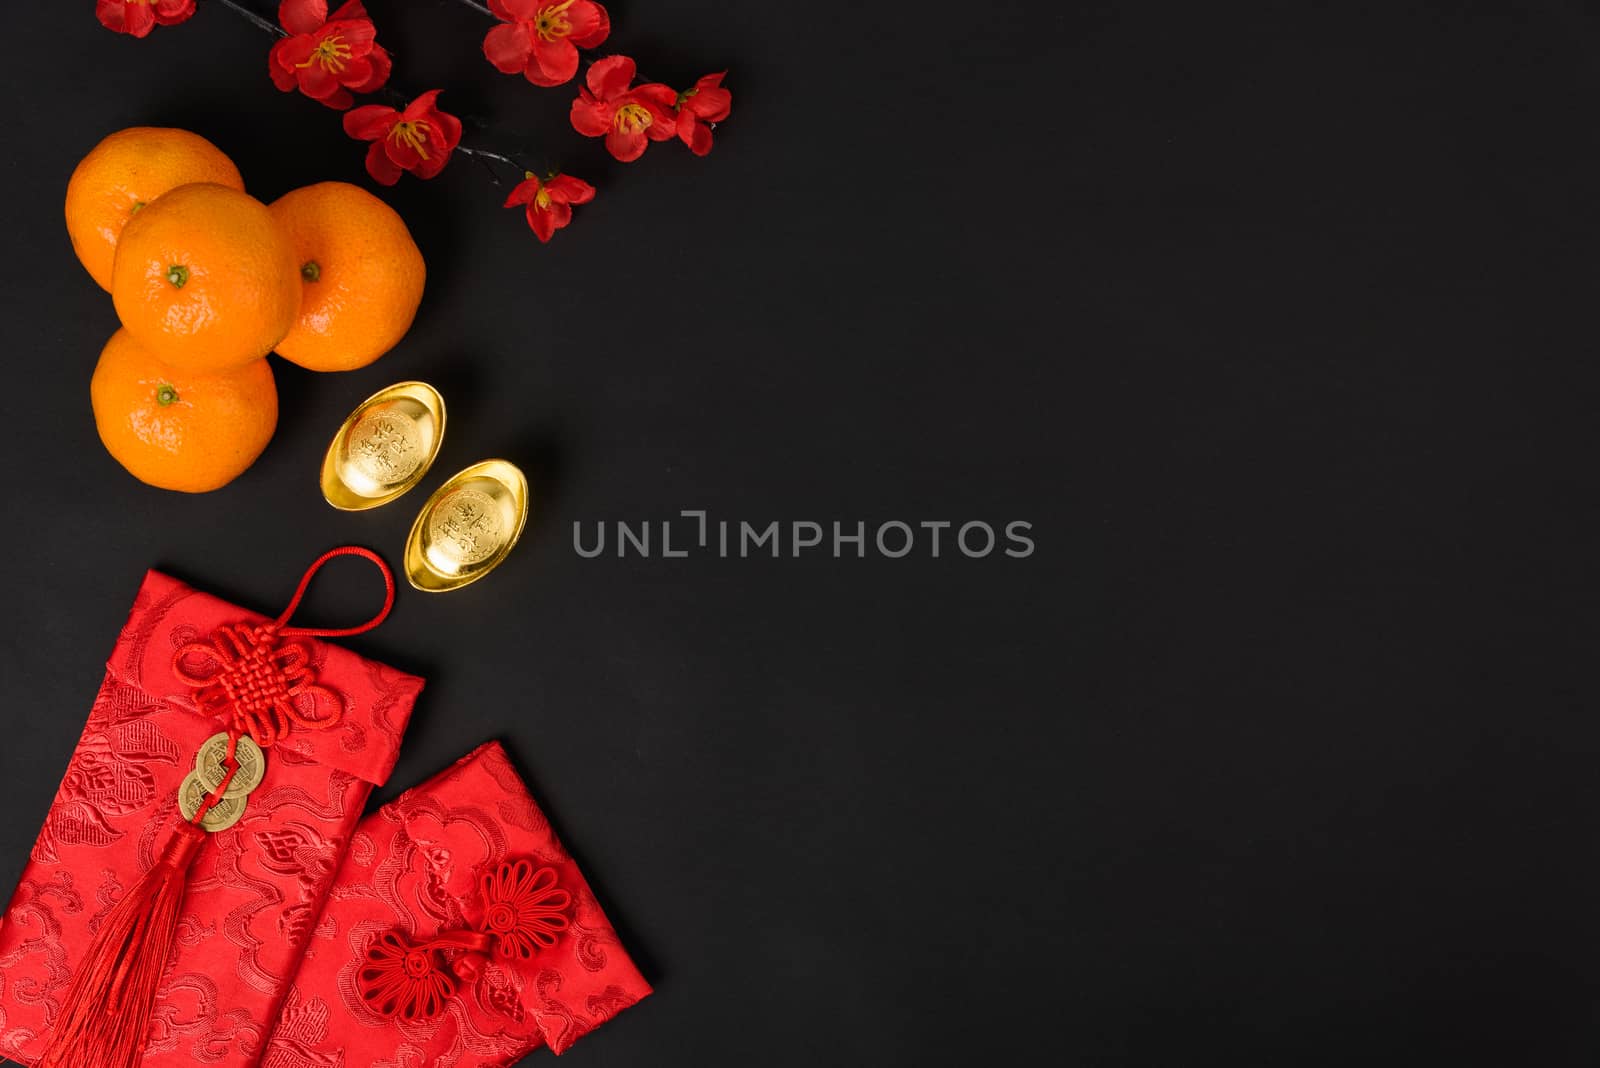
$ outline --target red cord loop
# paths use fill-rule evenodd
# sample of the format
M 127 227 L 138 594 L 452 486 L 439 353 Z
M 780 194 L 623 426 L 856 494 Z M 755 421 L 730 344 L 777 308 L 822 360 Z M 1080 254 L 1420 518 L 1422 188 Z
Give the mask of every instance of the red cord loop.
M 286 636 L 333 638 L 355 636 L 374 629 L 384 621 L 392 610 L 395 598 L 395 581 L 387 564 L 373 551 L 357 546 L 342 546 L 326 552 L 311 565 L 301 580 L 287 607 L 272 626 Z M 313 578 L 326 563 L 340 556 L 357 556 L 368 560 L 377 566 L 384 580 L 386 593 L 383 606 L 373 618 L 366 622 L 353 627 L 336 629 L 287 627 L 287 623 L 297 609 Z
M 395 593 L 393 575 L 380 557 L 365 548 L 344 546 L 325 553 L 309 567 L 285 610 L 275 622 L 266 625 L 224 624 L 207 640 L 187 643 L 175 652 L 172 669 L 179 680 L 196 690 L 195 701 L 201 713 L 225 719 L 231 734 L 247 734 L 265 750 L 296 727 L 320 731 L 336 725 L 343 716 L 343 702 L 337 693 L 316 683 L 309 650 L 304 643 L 282 640 L 289 637 L 342 637 L 365 633 L 382 623 L 392 609 Z M 380 569 L 387 590 L 383 607 L 370 621 L 351 628 L 300 628 L 287 626 L 318 570 L 331 559 L 348 554 L 368 559 Z

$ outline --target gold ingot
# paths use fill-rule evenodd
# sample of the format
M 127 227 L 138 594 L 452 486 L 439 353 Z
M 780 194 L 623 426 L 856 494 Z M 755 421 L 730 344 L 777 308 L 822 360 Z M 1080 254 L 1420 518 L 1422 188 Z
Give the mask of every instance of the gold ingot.
M 246 796 L 259 786 L 265 774 L 266 756 L 259 746 L 250 736 L 240 736 L 235 748 L 235 758 L 238 768 L 223 796 L 230 798 Z M 195 770 L 197 776 L 208 792 L 215 789 L 223 780 L 225 773 L 224 763 L 227 751 L 228 734 L 224 731 L 209 738 L 202 746 L 196 760 Z
M 370 509 L 397 499 L 422 480 L 437 456 L 445 432 L 446 414 L 443 398 L 432 386 L 418 380 L 394 384 L 372 395 L 348 416 L 330 443 L 323 462 L 320 480 L 323 496 L 334 508 L 350 511 Z
M 214 833 L 227 829 L 237 823 L 244 813 L 246 802 L 243 797 L 224 797 L 209 808 L 199 824 L 206 831 Z M 179 786 L 179 808 L 185 820 L 192 820 L 211 790 L 201 781 L 197 773 L 191 772 Z
M 452 476 L 429 498 L 411 528 L 404 554 L 404 569 L 412 586 L 426 592 L 443 592 L 460 588 L 483 577 L 496 567 L 516 544 L 526 524 L 529 508 L 529 493 L 526 478 L 518 467 L 505 460 L 493 459 L 477 463 Z

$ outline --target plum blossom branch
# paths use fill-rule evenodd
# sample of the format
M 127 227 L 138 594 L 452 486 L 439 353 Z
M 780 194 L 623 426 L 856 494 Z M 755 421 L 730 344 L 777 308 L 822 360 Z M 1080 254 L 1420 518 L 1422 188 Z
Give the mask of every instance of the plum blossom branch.
M 582 180 L 547 169 L 538 174 L 515 156 L 463 143 L 461 119 L 438 108 L 439 88 L 410 97 L 390 84 L 393 62 L 361 0 L 346 0 L 330 13 L 331 0 L 280 0 L 275 23 L 240 0 L 217 0 L 221 5 L 274 38 L 267 69 L 278 90 L 299 93 L 343 114 L 343 129 L 355 140 L 368 142 L 366 169 L 379 184 L 393 185 L 406 173 L 425 179 L 439 174 L 455 152 L 477 159 L 497 185 L 503 181 L 495 165 L 522 172 L 504 206 L 525 208 L 530 227 L 542 242 L 570 222 L 572 206 L 592 201 L 595 189 Z M 732 94 L 721 85 L 725 72 L 705 75 L 685 90 L 638 78 L 636 65 L 628 55 L 611 55 L 589 62 L 570 110 L 571 125 L 581 135 L 604 139 L 608 152 L 621 163 L 637 160 L 650 142 L 679 139 L 697 156 L 710 152 L 715 126 L 729 115 Z M 610 14 L 599 0 L 458 0 L 496 22 L 483 39 L 482 54 L 497 69 L 543 87 L 563 86 L 578 77 L 581 56 L 604 44 L 611 32 Z M 178 25 L 194 16 L 197 0 L 97 0 L 95 16 L 108 30 L 144 38 L 157 27 Z M 356 105 L 356 96 L 374 96 L 394 103 Z
M 504 164 L 514 169 L 520 174 L 529 172 L 530 168 L 516 158 L 497 152 L 464 144 L 456 144 L 453 150 L 484 162 L 492 181 L 498 186 L 503 180 L 487 162 L 492 161 Z M 281 39 L 292 37 L 290 31 L 274 23 L 235 0 L 216 0 L 221 4 L 253 25 Z M 376 94 L 391 101 L 397 109 L 405 109 L 413 98 L 387 82 L 376 90 Z M 486 7 L 481 7 L 486 14 L 494 14 Z

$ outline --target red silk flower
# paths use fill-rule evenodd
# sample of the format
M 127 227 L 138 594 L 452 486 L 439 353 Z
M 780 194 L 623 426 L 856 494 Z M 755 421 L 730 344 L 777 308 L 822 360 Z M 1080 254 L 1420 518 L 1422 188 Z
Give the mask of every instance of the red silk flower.
M 710 125 L 728 118 L 731 108 L 731 93 L 720 86 L 726 71 L 700 77 L 693 87 L 678 94 L 676 114 L 676 133 L 696 156 L 704 156 L 711 150 L 713 138 Z
M 410 172 L 421 178 L 431 178 L 442 170 L 461 138 L 461 123 L 456 117 L 437 109 L 435 101 L 442 90 L 423 92 L 403 112 L 383 105 L 366 105 L 347 112 L 342 122 L 350 137 L 373 142 L 366 157 L 367 170 L 382 185 L 395 185 L 403 172 Z
M 658 83 L 630 86 L 637 71 L 635 62 L 627 56 L 615 55 L 596 61 L 586 73 L 586 86 L 571 106 L 571 123 L 579 133 L 591 137 L 605 137 L 607 150 L 619 161 L 630 162 L 642 155 L 649 140 L 668 140 L 675 134 L 678 94 L 668 86 Z
M 141 38 L 147 36 L 157 24 L 172 25 L 186 21 L 195 13 L 195 0 L 96 0 L 96 16 L 107 29 Z
M 524 204 L 528 225 L 541 242 L 548 242 L 556 230 L 566 227 L 572 219 L 571 205 L 586 203 L 593 199 L 596 191 L 589 183 L 568 175 L 553 175 L 543 182 L 531 172 L 525 172 L 525 180 L 515 187 L 505 202 L 507 208 Z
M 376 29 L 360 0 L 349 0 L 329 17 L 327 0 L 283 0 L 279 9 L 279 21 L 291 34 L 274 44 L 269 54 L 269 71 L 276 86 L 285 93 L 298 87 L 305 95 L 335 109 L 345 110 L 353 105 L 352 93 L 373 92 L 386 83 L 393 65 L 388 52 L 375 42 Z
M 604 42 L 610 31 L 609 15 L 603 6 L 590 0 L 488 0 L 489 9 L 505 23 L 491 29 L 484 39 L 483 50 L 486 57 L 497 69 L 508 74 L 523 73 L 532 84 L 548 87 L 562 84 L 572 79 L 578 68 L 578 48 L 594 48 Z

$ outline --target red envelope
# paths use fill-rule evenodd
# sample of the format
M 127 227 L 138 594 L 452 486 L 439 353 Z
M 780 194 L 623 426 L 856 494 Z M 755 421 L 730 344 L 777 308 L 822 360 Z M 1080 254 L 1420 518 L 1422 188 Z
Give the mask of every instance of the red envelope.
M 207 836 L 197 853 L 180 909 L 176 943 L 156 998 L 142 1063 L 147 1066 L 213 1065 L 236 1068 L 255 1065 L 371 787 L 387 780 L 422 680 L 310 637 L 298 637 L 322 698 L 343 709 L 336 723 L 323 730 L 292 729 L 268 749 L 265 773 L 234 826 Z M 202 744 L 227 725 L 201 708 L 194 688 L 180 677 L 178 653 L 208 639 L 223 625 L 266 623 L 265 619 L 155 572 L 148 573 L 112 654 L 102 687 L 0 928 L 0 1055 L 30 1065 L 41 1056 L 75 970 L 111 905 L 145 873 L 180 819 L 176 795 Z
M 306 951 L 263 1060 L 263 1068 L 324 1068 L 365 1065 L 406 1068 L 440 1064 L 480 1067 L 510 1065 L 543 1044 L 559 1054 L 586 1033 L 651 993 L 571 857 L 567 854 L 498 743 L 488 743 L 431 780 L 384 806 L 359 825 Z M 436 972 L 453 988 L 418 1019 L 385 1012 L 383 1001 L 362 994 L 385 980 L 372 961 L 385 944 L 421 948 L 441 940 L 452 947 L 432 952 Z M 512 894 L 510 909 L 535 925 L 527 959 L 496 945 L 477 953 L 454 946 L 495 929 L 494 904 L 483 885 L 508 873 Z M 407 981 L 400 958 L 393 974 L 403 986 Z M 508 913 L 500 929 L 516 928 L 516 917 Z

